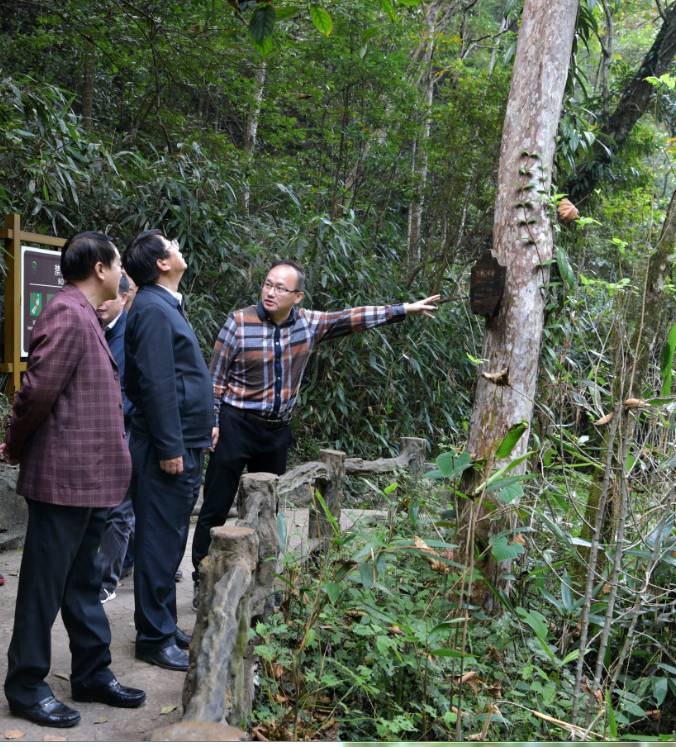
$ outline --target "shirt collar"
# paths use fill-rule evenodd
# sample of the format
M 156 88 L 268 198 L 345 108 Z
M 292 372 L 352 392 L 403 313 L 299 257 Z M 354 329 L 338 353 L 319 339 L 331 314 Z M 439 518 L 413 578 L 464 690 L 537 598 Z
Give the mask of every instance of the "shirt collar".
M 171 290 L 165 286 L 158 283 L 154 283 L 157 287 L 161 288 L 172 296 L 177 300 L 180 305 L 182 306 L 183 296 L 180 292 L 176 292 Z
M 274 325 L 275 323 L 269 316 L 260 300 L 256 305 L 257 315 L 261 321 L 267 321 Z M 293 306 L 289 316 L 286 320 L 279 325 L 275 326 L 285 327 L 294 324 L 298 317 L 298 312 L 296 306 Z
M 105 327 L 106 331 L 111 331 L 115 326 L 120 319 L 123 313 L 123 311 L 122 311 Z

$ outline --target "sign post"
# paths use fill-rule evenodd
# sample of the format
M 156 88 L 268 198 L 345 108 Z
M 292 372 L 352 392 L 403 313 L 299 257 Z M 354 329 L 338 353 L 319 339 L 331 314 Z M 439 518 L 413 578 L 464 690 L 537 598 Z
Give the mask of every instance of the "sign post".
M 0 372 L 10 373 L 7 388 L 10 393 L 17 391 L 21 384 L 21 373 L 26 370 L 27 365 L 25 360 L 35 320 L 46 304 L 64 282 L 60 274 L 60 248 L 66 243 L 64 239 L 21 230 L 20 215 L 13 214 L 5 217 L 4 230 L 0 230 L 0 238 L 5 240 L 6 247 L 5 256 L 7 270 L 4 297 L 3 354 Z M 43 247 L 30 246 L 38 244 Z

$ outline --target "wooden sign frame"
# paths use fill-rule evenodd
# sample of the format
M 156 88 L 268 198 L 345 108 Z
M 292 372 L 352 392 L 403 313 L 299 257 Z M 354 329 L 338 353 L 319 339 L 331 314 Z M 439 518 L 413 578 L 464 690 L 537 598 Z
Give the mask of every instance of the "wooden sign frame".
M 22 282 L 21 271 L 21 246 L 23 242 L 51 247 L 57 251 L 65 245 L 66 240 L 58 237 L 23 231 L 21 227 L 21 215 L 12 214 L 5 217 L 3 230 L 0 230 L 0 238 L 6 242 L 5 260 L 7 271 L 5 280 L 3 336 L 3 360 L 0 364 L 0 372 L 10 374 L 7 386 L 8 393 L 16 392 L 21 386 L 21 373 L 27 369 L 27 363 L 21 359 Z

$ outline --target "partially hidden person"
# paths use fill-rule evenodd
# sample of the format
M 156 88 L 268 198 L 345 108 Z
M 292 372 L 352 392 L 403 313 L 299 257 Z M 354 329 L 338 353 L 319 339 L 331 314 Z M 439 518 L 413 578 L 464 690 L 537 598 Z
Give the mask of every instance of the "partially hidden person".
M 120 504 L 110 509 L 106 519 L 106 525 L 101 541 L 99 552 L 103 569 L 100 602 L 104 604 L 116 598 L 116 590 L 123 572 L 123 565 L 127 554 L 130 538 L 133 534 L 135 522 L 131 493 L 129 489 Z M 135 286 L 126 275 L 122 274 L 116 298 L 104 301 L 97 309 L 96 313 L 103 328 L 105 337 L 118 369 L 124 414 L 125 435 L 128 435 L 129 422 L 133 408 L 124 390 L 124 372 L 125 368 L 124 345 L 128 303 L 135 293 Z

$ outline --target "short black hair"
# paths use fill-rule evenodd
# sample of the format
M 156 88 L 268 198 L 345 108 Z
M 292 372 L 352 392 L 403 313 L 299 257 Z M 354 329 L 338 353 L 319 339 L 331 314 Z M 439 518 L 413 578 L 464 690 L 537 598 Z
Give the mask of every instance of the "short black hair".
M 296 261 L 285 259 L 275 261 L 271 264 L 268 270 L 268 273 L 277 266 L 288 266 L 294 269 L 297 274 L 297 291 L 305 291 L 305 273 L 302 267 Z
M 124 269 L 132 279 L 137 286 L 153 284 L 158 278 L 160 274 L 156 260 L 166 258 L 168 254 L 164 243 L 167 239 L 159 229 L 151 229 L 139 233 L 125 250 L 122 260 Z
M 123 293 L 128 293 L 130 288 L 128 276 L 122 272 L 118 289 L 118 295 L 125 294 Z
M 60 267 L 62 276 L 66 282 L 73 282 L 85 280 L 92 274 L 97 263 L 102 262 L 104 266 L 111 267 L 117 255 L 117 250 L 111 237 L 99 232 L 89 231 L 76 234 L 69 238 L 61 250 Z

